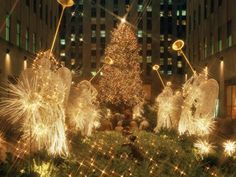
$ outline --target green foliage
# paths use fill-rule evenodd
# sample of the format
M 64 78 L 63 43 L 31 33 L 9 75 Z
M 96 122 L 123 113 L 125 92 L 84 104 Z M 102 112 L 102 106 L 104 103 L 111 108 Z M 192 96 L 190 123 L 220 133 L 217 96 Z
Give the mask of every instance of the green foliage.
M 216 153 L 203 159 L 198 159 L 193 149 L 193 144 L 197 138 L 185 135 L 180 136 L 174 131 L 162 130 L 157 134 L 155 134 L 148 132 L 135 132 L 130 136 L 123 136 L 119 133 L 111 131 L 109 132 L 97 132 L 91 137 L 85 139 L 79 135 L 71 135 L 72 144 L 71 145 L 71 150 L 73 153 L 68 157 L 52 157 L 43 152 L 38 152 L 32 155 L 31 165 L 35 163 L 39 166 L 44 164 L 44 169 L 49 169 L 48 175 L 51 177 L 68 177 L 70 173 L 73 177 L 82 176 L 99 177 L 104 172 L 103 176 L 116 176 L 121 175 L 128 176 L 131 174 L 136 177 L 150 177 L 155 176 L 170 177 L 174 176 L 205 177 L 210 177 L 212 172 L 218 176 L 228 176 L 226 177 L 236 176 L 236 160 L 232 158 L 223 157 L 223 153 Z M 2 163 L 0 167 L 1 172 L 5 177 L 8 171 L 8 176 L 21 177 L 43 177 L 34 167 L 30 173 L 29 168 L 30 165 L 28 157 L 12 166 L 14 159 L 9 153 L 6 162 Z

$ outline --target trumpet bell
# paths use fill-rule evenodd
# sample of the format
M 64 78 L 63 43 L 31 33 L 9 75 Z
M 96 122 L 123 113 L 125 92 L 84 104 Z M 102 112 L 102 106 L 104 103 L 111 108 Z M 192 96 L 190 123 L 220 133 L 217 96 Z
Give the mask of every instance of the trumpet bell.
M 58 0 L 56 1 L 64 7 L 70 7 L 74 5 L 74 1 L 72 0 Z
M 172 49 L 176 51 L 178 51 L 182 50 L 182 49 L 184 46 L 184 41 L 182 40 L 176 40 L 172 45 Z
M 158 71 L 160 67 L 159 68 L 159 64 L 158 66 L 157 64 L 152 67 L 152 68 L 154 71 Z

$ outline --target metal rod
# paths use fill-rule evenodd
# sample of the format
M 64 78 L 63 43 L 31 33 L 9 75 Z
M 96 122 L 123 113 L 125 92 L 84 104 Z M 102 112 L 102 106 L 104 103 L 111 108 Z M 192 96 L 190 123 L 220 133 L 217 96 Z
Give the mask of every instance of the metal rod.
M 188 59 L 185 54 L 182 50 L 179 50 L 180 53 L 184 58 L 189 66 L 193 73 L 194 75 L 196 73 Z
M 163 80 L 158 70 L 156 70 L 158 76 L 161 82 L 163 87 L 165 87 L 165 85 Z
M 49 56 L 50 57 L 53 51 L 55 44 L 59 29 L 62 19 L 64 12 L 66 7 L 64 6 L 62 6 L 62 10 L 59 20 L 56 30 L 53 40 L 50 51 Z

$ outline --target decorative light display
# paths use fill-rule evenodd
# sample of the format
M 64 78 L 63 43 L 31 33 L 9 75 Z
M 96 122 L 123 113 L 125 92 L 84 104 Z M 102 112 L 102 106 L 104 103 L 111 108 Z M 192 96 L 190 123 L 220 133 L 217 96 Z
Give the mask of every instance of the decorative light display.
M 208 155 L 214 151 L 214 146 L 208 142 L 209 141 L 199 139 L 195 144 L 194 142 L 194 146 L 196 149 L 198 154 L 202 156 L 203 157 Z
M 21 129 L 23 133 L 22 137 L 29 140 L 33 140 L 36 149 L 46 148 L 50 154 L 66 154 L 68 153 L 65 130 L 65 109 L 64 104 L 69 91 L 70 85 L 71 81 L 71 77 L 65 78 L 60 77 L 65 73 L 69 73 L 66 68 L 58 68 L 53 58 L 49 57 L 49 51 L 38 55 L 34 62 L 33 68 L 24 70 L 18 80 L 16 84 L 9 83 L 8 87 L 5 88 L 5 95 L 0 105 L 1 109 L 0 113 L 4 116 L 9 116 L 9 120 L 13 123 L 18 123 L 21 125 Z
M 103 74 L 99 82 L 99 94 L 100 100 L 104 103 L 108 103 L 114 105 L 124 105 L 133 107 L 139 103 L 143 98 L 143 93 L 142 82 L 140 76 L 141 72 L 139 62 L 138 63 L 139 53 L 138 55 L 139 49 L 137 41 L 135 34 L 131 28 L 127 23 L 120 23 L 118 27 L 112 32 L 111 36 L 111 41 L 105 50 L 105 58 L 111 58 L 114 64 L 111 65 L 105 64 L 103 71 Z
M 223 143 L 224 151 L 227 156 L 232 156 L 236 151 L 236 141 L 231 141 L 229 140 Z

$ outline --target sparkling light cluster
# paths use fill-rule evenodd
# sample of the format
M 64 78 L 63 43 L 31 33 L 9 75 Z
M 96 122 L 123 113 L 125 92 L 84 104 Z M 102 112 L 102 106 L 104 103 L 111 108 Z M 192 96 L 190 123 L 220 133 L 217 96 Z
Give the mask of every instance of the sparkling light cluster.
M 113 65 L 106 64 L 103 70 L 103 74 L 99 82 L 99 97 L 102 102 L 114 105 L 124 105 L 133 107 L 139 103 L 143 99 L 143 95 L 142 82 L 140 76 L 141 72 L 139 62 L 138 58 L 140 58 L 138 53 L 140 49 L 139 49 L 137 41 L 135 34 L 131 28 L 127 23 L 121 23 L 112 33 L 111 42 L 107 47 L 105 51 L 105 58 L 111 58 L 113 62 Z
M 24 70 L 17 81 L 17 84 L 9 83 L 8 87 L 5 90 L 5 97 L 1 102 L 1 115 L 5 116 L 9 116 L 9 120 L 13 123 L 17 123 L 21 125 L 21 130 L 23 133 L 22 137 L 29 141 L 33 142 L 33 147 L 36 149 L 40 149 L 45 148 L 50 154 L 67 154 L 68 152 L 65 129 L 65 108 L 64 106 L 66 98 L 68 94 L 70 85 L 67 85 L 68 81 L 71 82 L 70 72 L 65 68 L 58 68 L 50 57 L 48 52 L 39 54 L 34 62 L 33 68 Z M 66 80 L 62 77 L 60 77 L 66 73 L 68 73 Z
M 232 156 L 236 151 L 236 141 L 231 141 L 229 140 L 223 143 L 224 151 L 227 156 Z
M 199 139 L 195 144 L 194 142 L 194 146 L 196 149 L 198 154 L 202 156 L 203 158 L 203 156 L 207 156 L 208 155 L 214 151 L 214 146 L 208 142 L 209 141 Z

